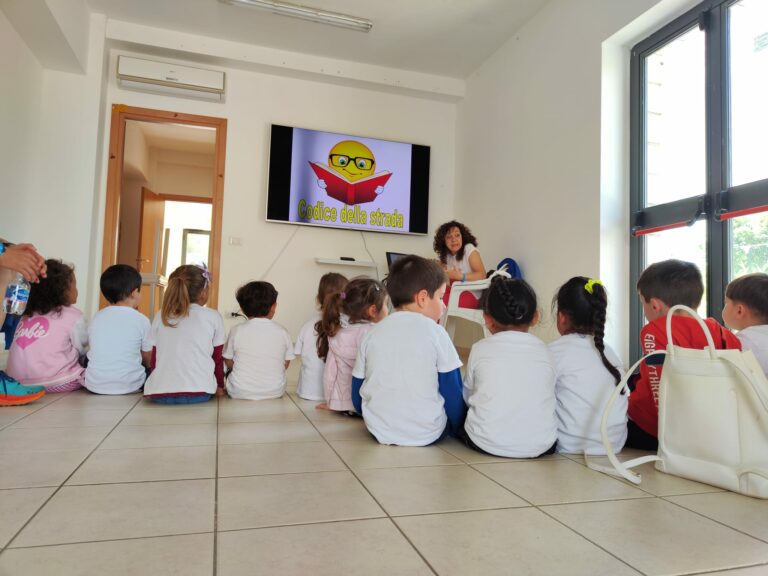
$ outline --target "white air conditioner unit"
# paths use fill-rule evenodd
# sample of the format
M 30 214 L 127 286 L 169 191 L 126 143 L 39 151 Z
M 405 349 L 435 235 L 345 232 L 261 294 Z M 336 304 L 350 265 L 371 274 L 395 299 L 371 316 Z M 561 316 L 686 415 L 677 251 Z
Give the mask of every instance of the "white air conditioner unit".
M 117 72 L 118 83 L 122 88 L 214 101 L 223 102 L 225 93 L 225 73 L 223 72 L 131 57 L 118 55 Z

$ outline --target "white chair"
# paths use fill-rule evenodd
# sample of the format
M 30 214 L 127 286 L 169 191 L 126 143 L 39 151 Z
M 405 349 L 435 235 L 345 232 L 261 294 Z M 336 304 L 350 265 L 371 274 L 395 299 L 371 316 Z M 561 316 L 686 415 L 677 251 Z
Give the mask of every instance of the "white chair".
M 483 328 L 484 337 L 490 335 L 484 321 L 482 308 L 465 308 L 458 305 L 461 294 L 472 291 L 481 291 L 488 288 L 490 284 L 489 278 L 483 280 L 468 282 L 454 282 L 451 286 L 451 290 L 448 303 L 440 322 L 448 333 L 449 336 L 453 341 L 456 328 L 456 318 L 462 318 L 478 324 Z
M 482 308 L 468 308 L 459 306 L 459 301 L 462 294 L 466 292 L 482 291 L 488 288 L 493 277 L 499 274 L 509 277 L 506 264 L 505 264 L 488 278 L 476 281 L 462 282 L 455 282 L 451 285 L 451 289 L 448 303 L 441 319 L 440 323 L 448 333 L 449 337 L 453 340 L 456 328 L 456 318 L 462 318 L 478 324 L 482 327 L 484 338 L 490 335 L 484 320 Z

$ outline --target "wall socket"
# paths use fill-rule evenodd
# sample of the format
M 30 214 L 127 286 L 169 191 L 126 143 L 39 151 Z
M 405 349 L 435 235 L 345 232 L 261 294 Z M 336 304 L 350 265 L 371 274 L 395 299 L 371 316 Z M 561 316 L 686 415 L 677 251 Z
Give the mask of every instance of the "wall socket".
M 243 238 L 239 237 L 230 236 L 228 239 L 228 244 L 232 246 L 241 246 L 242 244 L 242 239 Z

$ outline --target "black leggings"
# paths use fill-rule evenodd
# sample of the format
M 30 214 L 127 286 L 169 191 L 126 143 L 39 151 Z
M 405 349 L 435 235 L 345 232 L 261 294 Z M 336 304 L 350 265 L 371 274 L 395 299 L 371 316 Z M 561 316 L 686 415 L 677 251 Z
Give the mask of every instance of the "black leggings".
M 627 426 L 628 430 L 628 434 L 625 447 L 652 451 L 656 451 L 658 448 L 658 439 L 640 428 L 639 426 L 630 419 Z
M 464 428 L 462 427 L 460 431 L 460 439 L 464 442 L 466 446 L 478 452 L 492 456 L 499 457 L 498 455 L 492 454 L 484 450 L 475 444 L 471 439 Z M 532 459 L 541 457 L 546 455 L 550 455 L 555 453 L 557 444 L 557 440 L 549 449 L 542 453 L 537 456 L 529 457 Z

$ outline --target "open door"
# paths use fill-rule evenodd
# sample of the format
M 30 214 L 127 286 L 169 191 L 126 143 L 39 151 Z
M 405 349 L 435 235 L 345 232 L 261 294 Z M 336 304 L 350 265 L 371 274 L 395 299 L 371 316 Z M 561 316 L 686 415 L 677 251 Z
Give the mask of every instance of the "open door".
M 162 264 L 164 249 L 164 232 L 165 200 L 147 188 L 142 188 L 139 249 L 136 267 L 142 275 L 142 297 L 139 311 L 146 315 L 151 319 L 160 308 L 162 300 L 162 294 L 166 281 Z
M 102 261 L 102 270 L 115 263 L 135 265 L 143 275 L 163 272 L 162 255 L 168 253 L 168 273 L 172 271 L 177 253 L 182 254 L 181 236 L 183 229 L 208 231 L 209 250 L 207 265 L 213 277 L 208 304 L 212 308 L 217 308 L 220 261 L 227 119 L 132 107 L 116 103 L 112 107 Z M 172 214 L 171 203 L 180 201 L 204 203 L 209 204 L 209 225 L 171 225 Z M 174 167 L 189 166 L 194 156 L 195 178 L 185 177 L 178 180 L 181 184 L 168 187 L 168 175 L 176 172 Z M 153 189 L 162 201 L 169 202 L 163 213 L 152 197 L 144 198 L 143 186 Z M 137 124 L 141 124 L 143 137 L 127 143 L 127 132 L 134 132 Z M 144 313 L 151 314 L 149 308 L 150 291 L 146 290 Z M 155 288 L 155 308 L 159 308 L 161 299 L 157 293 L 163 290 Z M 155 243 L 158 220 L 162 221 L 159 242 Z M 180 128 L 184 134 L 184 146 L 177 146 Z M 173 229 L 169 240 L 164 242 L 167 228 Z M 168 142 L 173 142 L 173 153 L 167 152 Z M 108 303 L 102 297 L 99 302 L 102 307 Z M 171 171 L 157 171 L 163 165 Z M 148 206 L 140 208 L 140 198 Z M 196 263 L 199 250 L 193 254 Z M 154 153 L 156 161 L 148 161 Z M 186 159 L 180 161 L 180 155 L 186 155 Z

